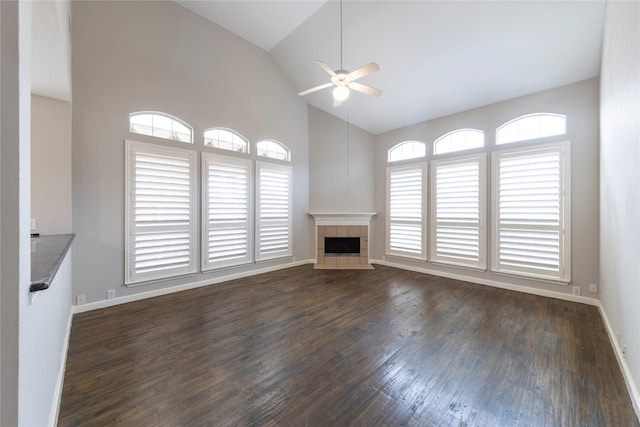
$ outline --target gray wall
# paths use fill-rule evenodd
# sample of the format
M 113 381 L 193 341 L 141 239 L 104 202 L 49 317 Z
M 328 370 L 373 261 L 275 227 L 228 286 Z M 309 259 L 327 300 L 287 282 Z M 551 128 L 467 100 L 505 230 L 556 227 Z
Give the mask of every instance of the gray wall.
M 493 150 L 496 128 L 506 122 L 521 115 L 538 112 L 548 112 L 564 114 L 568 117 L 567 137 L 571 142 L 572 200 L 572 285 L 580 286 L 583 296 L 597 297 L 588 293 L 589 283 L 598 283 L 598 79 L 591 79 L 567 86 L 498 103 L 389 132 L 376 136 L 376 209 L 379 213 L 374 222 L 374 236 L 372 240 L 372 258 L 382 260 L 385 253 L 386 184 L 387 150 L 397 143 L 411 139 L 427 142 L 427 159 L 431 159 L 433 150 L 432 142 L 447 132 L 461 128 L 473 128 L 485 131 L 485 142 L 489 150 Z M 479 272 L 421 262 L 415 262 L 394 258 L 394 263 L 417 268 L 423 268 L 449 275 L 459 275 L 474 279 L 498 282 L 556 292 L 571 293 L 571 287 L 494 274 L 489 271 Z M 490 218 L 491 204 L 487 202 L 487 219 Z M 488 238 L 487 251 L 490 266 L 490 242 Z M 490 236 L 490 221 L 486 221 L 489 230 L 486 236 Z
M 312 259 L 310 238 L 307 110 L 306 105 L 275 65 L 266 52 L 172 2 L 72 2 L 73 145 L 72 150 L 73 183 L 72 202 L 73 229 L 75 233 L 73 273 L 74 295 L 86 294 L 88 302 L 104 300 L 108 289 L 115 289 L 117 297 L 206 280 L 229 274 L 289 263 L 288 259 L 130 288 L 124 288 L 124 139 L 151 141 L 155 138 L 128 134 L 128 116 L 131 111 L 154 110 L 169 113 L 194 126 L 195 150 L 202 150 L 202 135 L 205 129 L 216 126 L 233 128 L 254 143 L 262 139 L 276 139 L 291 148 L 293 172 L 293 218 L 294 260 Z
M 373 135 L 363 130 L 314 107 L 308 106 L 310 164 L 309 165 L 310 181 L 310 211 L 315 212 L 373 212 L 375 208 L 374 176 L 375 170 L 375 139 Z
M 619 354 L 626 345 L 626 368 L 632 379 L 632 387 L 637 413 L 640 414 L 640 334 L 637 329 L 640 324 L 640 223 L 640 16 L 640 2 L 607 2 L 607 8 L 601 82 L 601 118 L 602 122 L 600 154 L 601 164 L 600 185 L 601 189 L 600 210 L 600 271 L 601 301 Z
M 32 97 L 31 134 L 31 218 L 36 219 L 37 231 L 41 234 L 57 234 L 70 232 L 71 228 L 71 103 L 34 95 Z

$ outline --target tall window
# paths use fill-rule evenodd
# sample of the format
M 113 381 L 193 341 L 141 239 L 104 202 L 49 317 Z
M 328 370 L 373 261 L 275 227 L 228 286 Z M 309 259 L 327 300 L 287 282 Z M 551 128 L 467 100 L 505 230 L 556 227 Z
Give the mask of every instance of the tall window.
M 263 162 L 257 162 L 256 166 L 257 174 L 257 221 L 256 244 L 256 261 L 265 260 L 292 255 L 292 171 L 291 167 Z
M 405 141 L 398 144 L 391 148 L 388 152 L 388 162 L 393 162 L 412 159 L 424 157 L 426 153 L 426 147 L 425 143 L 418 141 Z
M 202 153 L 203 185 L 203 204 L 202 263 L 203 270 L 225 267 L 251 262 L 251 221 L 250 221 L 252 169 L 250 160 L 206 153 Z
M 282 144 L 276 141 L 270 140 L 264 140 L 257 143 L 256 147 L 258 156 L 271 158 L 279 160 L 290 161 L 290 152 L 288 148 Z
M 486 155 L 484 154 L 464 157 L 451 160 L 440 160 L 432 161 L 431 175 L 432 197 L 431 234 L 431 261 L 482 269 L 486 268 L 485 243 L 485 194 L 486 172 Z
M 424 166 L 421 164 L 401 167 L 387 167 L 387 210 L 388 214 L 387 231 L 387 254 L 426 260 L 425 235 L 423 221 L 423 192 Z
M 141 134 L 177 141 L 189 143 L 193 143 L 192 128 L 184 122 L 174 117 L 164 113 L 156 112 L 138 112 L 130 114 L 129 120 L 130 124 L 129 129 L 131 133 Z
M 493 271 L 495 271 L 566 282 L 570 282 L 570 172 L 569 168 L 570 146 L 568 142 L 564 142 L 524 149 L 493 152 L 493 195 L 494 207 Z
M 459 129 L 446 134 L 437 139 L 434 143 L 434 154 L 441 154 L 483 147 L 484 145 L 484 132 L 479 130 L 471 129 Z
M 196 152 L 188 150 L 170 148 L 130 141 L 126 141 L 126 165 L 127 169 L 126 182 L 126 261 L 126 276 L 125 280 L 127 284 L 191 273 L 196 270 L 195 223 Z
M 497 145 L 558 135 L 562 135 L 566 134 L 566 116 L 558 114 L 542 113 L 536 113 L 519 117 L 508 122 L 498 128 L 496 134 L 496 143 Z
M 221 128 L 212 128 L 204 132 L 204 146 L 216 148 L 242 153 L 249 153 L 249 144 L 247 140 L 239 134 L 229 129 Z

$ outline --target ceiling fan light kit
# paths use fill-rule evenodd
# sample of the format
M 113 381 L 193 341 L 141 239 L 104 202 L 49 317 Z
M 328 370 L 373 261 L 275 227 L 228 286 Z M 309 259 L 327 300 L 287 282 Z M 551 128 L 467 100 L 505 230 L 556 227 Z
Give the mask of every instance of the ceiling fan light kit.
M 331 76 L 331 82 L 327 83 L 299 92 L 300 97 L 311 93 L 334 86 L 333 93 L 333 107 L 339 106 L 349 97 L 351 89 L 371 96 L 377 97 L 381 95 L 382 91 L 373 87 L 354 81 L 360 78 L 366 76 L 379 70 L 381 68 L 374 61 L 350 73 L 342 68 L 342 0 L 340 2 L 340 69 L 335 71 L 322 61 L 318 60 L 315 62 Z

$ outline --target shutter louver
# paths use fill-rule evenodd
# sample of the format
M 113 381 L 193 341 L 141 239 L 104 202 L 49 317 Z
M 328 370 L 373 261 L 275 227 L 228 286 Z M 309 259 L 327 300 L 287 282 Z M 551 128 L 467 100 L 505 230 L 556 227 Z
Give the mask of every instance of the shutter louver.
M 250 161 L 219 156 L 203 154 L 204 186 L 203 190 L 204 198 L 204 210 L 203 214 L 205 225 L 203 240 L 203 270 L 232 266 L 250 262 L 249 209 Z
M 405 256 L 425 259 L 423 227 L 422 221 L 423 213 L 423 167 L 419 167 L 391 168 L 388 172 L 388 209 L 389 213 L 388 234 L 388 254 Z
M 193 206 L 194 176 L 194 158 L 192 152 L 183 150 L 158 149 L 141 144 L 130 144 L 131 176 L 128 181 L 130 196 L 129 204 L 130 219 L 127 249 L 128 273 L 127 283 L 163 278 L 193 272 L 195 267 L 193 246 L 194 234 Z
M 480 268 L 485 268 L 484 245 L 484 234 L 482 224 L 484 217 L 483 191 L 484 185 L 484 156 L 480 157 L 475 157 L 449 161 L 437 161 L 433 163 L 433 183 L 435 211 L 433 217 L 433 234 L 436 238 L 432 242 L 432 260 L 438 262 L 449 263 L 457 265 Z
M 497 227 L 496 270 L 501 271 L 517 272 L 535 276 L 567 281 L 565 246 L 566 231 L 565 226 L 566 204 L 564 186 L 564 153 L 562 145 L 553 148 L 502 153 L 498 154 L 496 167 L 497 191 Z
M 280 167 L 263 163 L 258 163 L 258 236 L 257 259 L 262 260 L 292 255 L 291 234 L 291 169 L 287 167 Z

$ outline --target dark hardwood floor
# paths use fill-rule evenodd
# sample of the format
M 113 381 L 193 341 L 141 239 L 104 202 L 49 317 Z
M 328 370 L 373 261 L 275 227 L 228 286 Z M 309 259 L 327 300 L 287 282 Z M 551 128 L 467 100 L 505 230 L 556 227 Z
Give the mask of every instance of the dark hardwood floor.
M 639 426 L 600 315 L 595 307 L 504 290 L 380 266 L 373 270 L 314 270 L 308 265 L 76 315 L 73 321 L 59 421 L 59 426 L 307 426 L 400 426 Z

